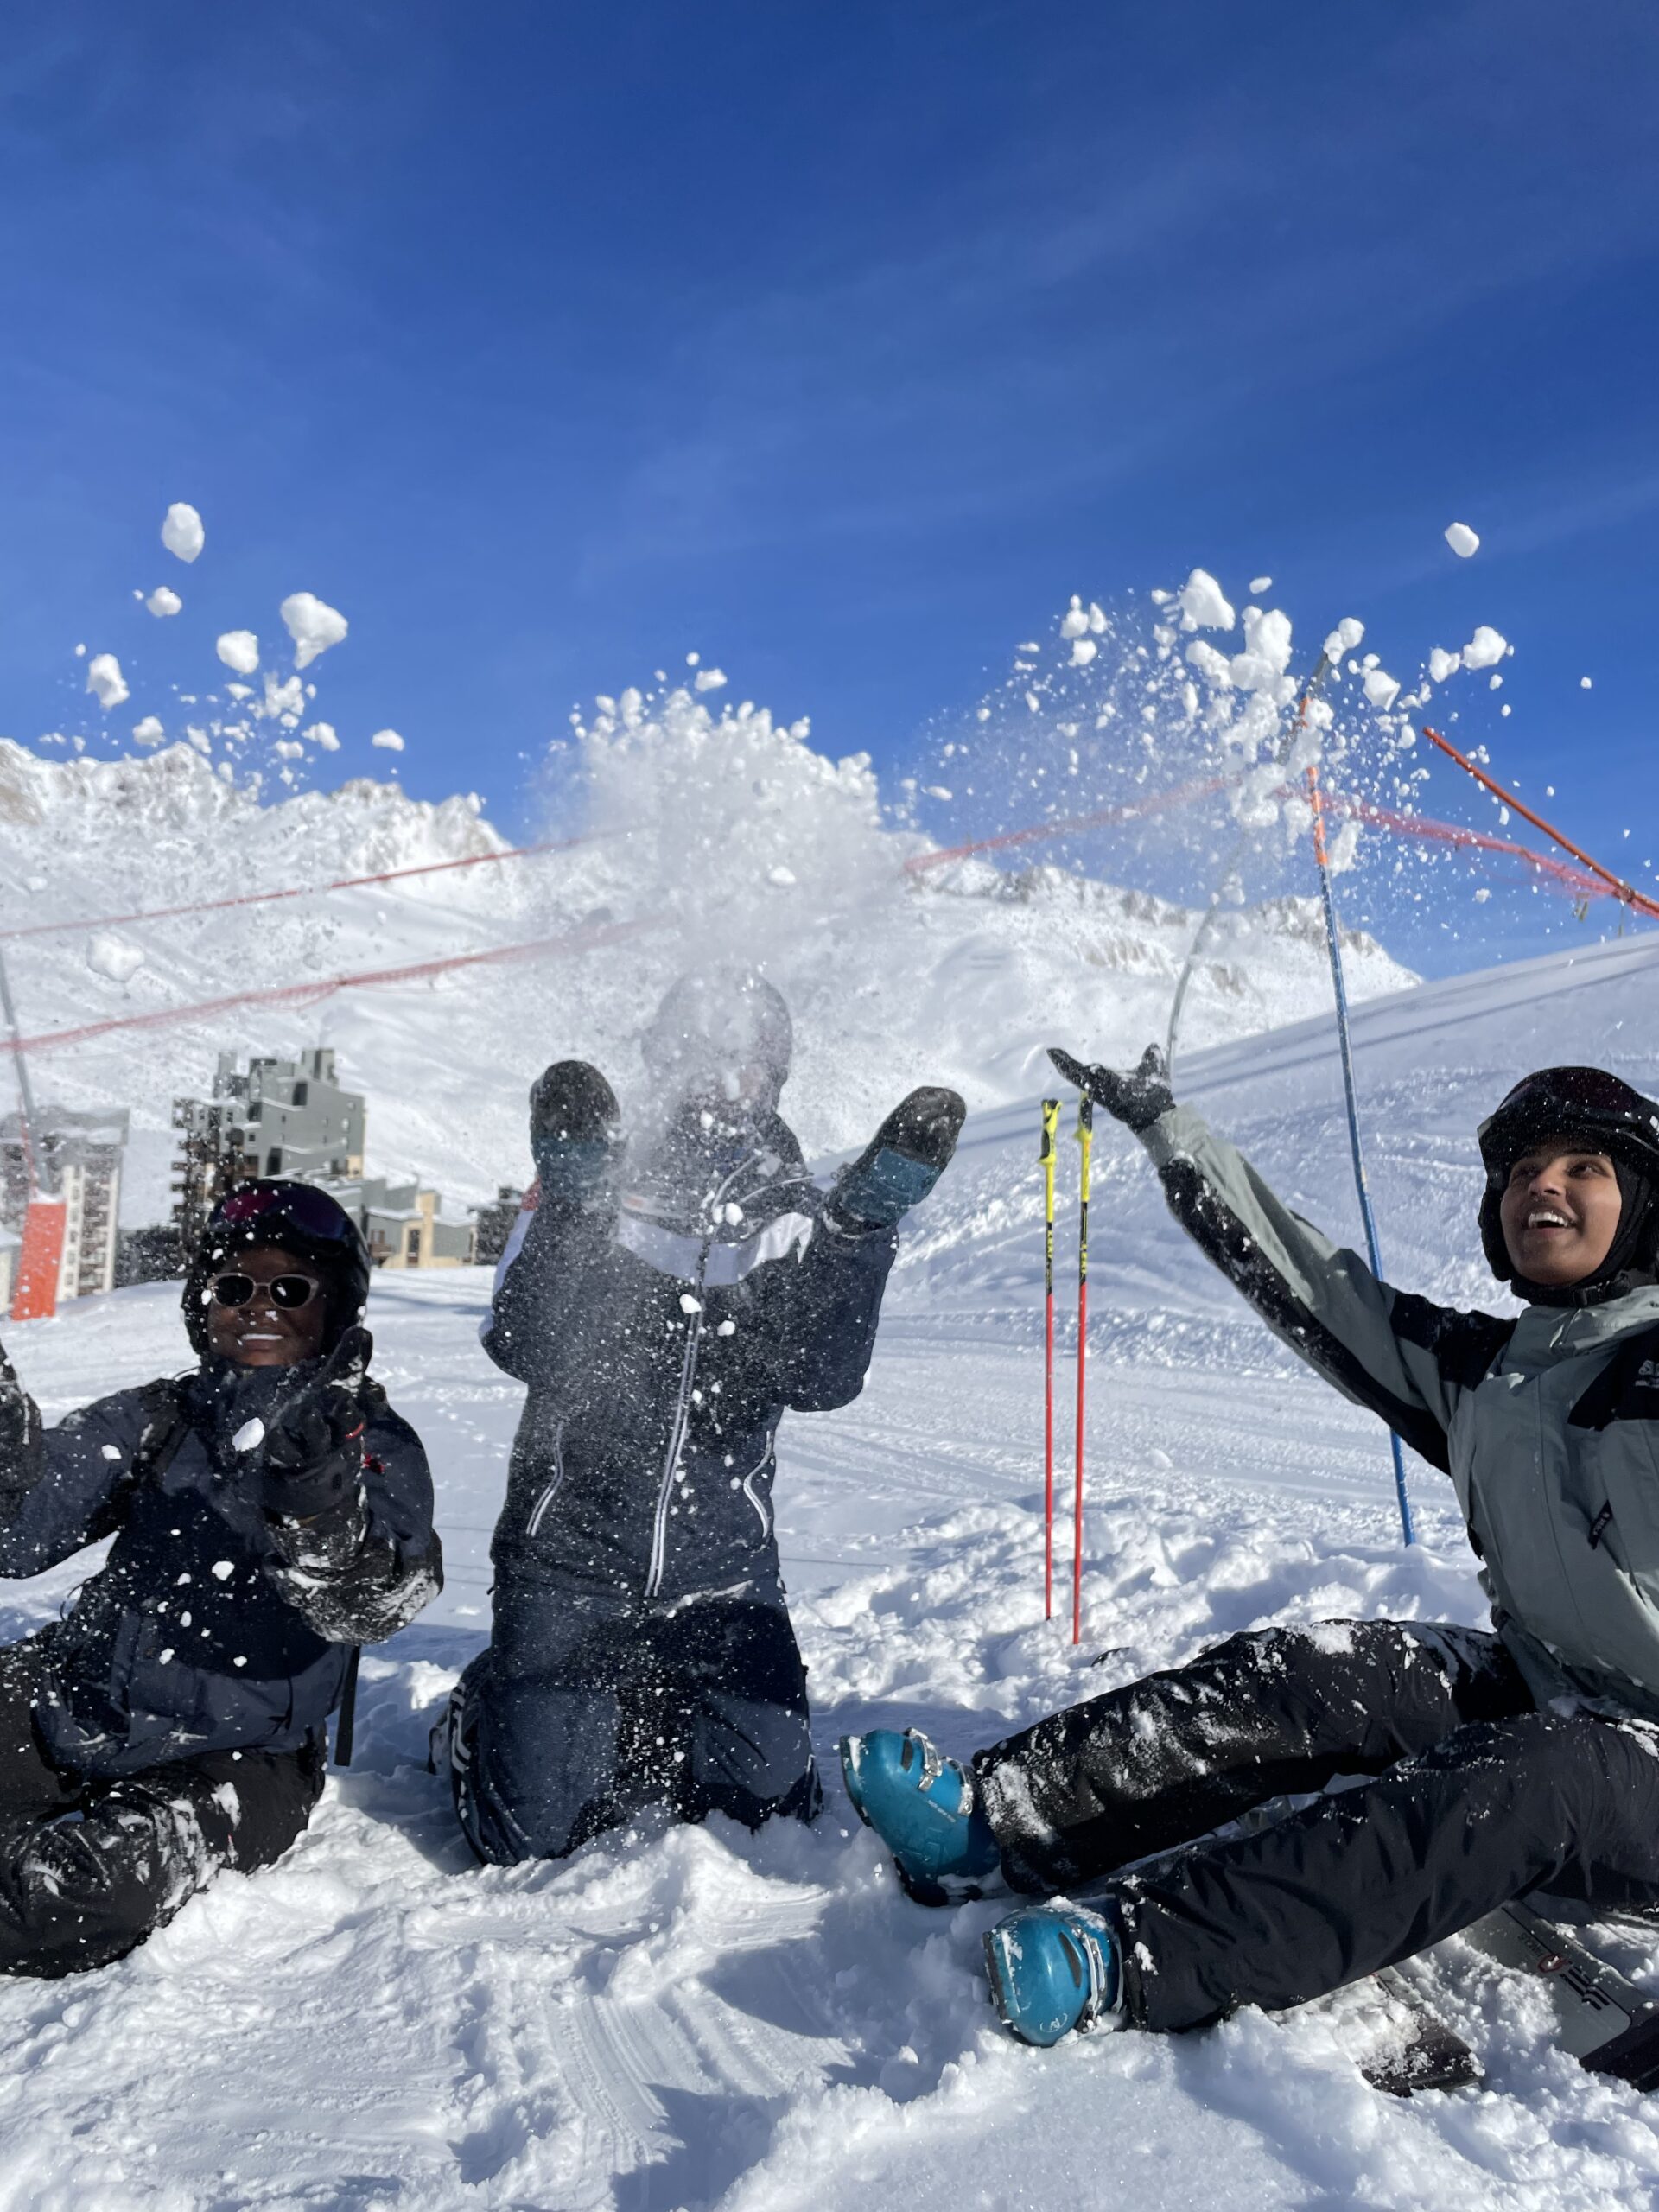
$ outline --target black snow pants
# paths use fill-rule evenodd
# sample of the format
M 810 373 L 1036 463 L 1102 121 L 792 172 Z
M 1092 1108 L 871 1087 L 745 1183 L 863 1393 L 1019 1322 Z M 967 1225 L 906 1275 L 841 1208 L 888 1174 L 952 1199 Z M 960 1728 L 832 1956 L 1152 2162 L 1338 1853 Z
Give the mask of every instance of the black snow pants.
M 496 1583 L 493 1644 L 467 1667 L 453 1703 L 449 1750 L 457 1814 L 475 1854 L 488 1864 L 563 1857 L 595 1835 L 654 1806 L 691 1822 L 719 1811 L 753 1828 L 774 1813 L 811 1820 L 822 1800 L 810 1743 L 804 1669 L 780 1590 L 774 1603 L 715 1595 L 655 1606 L 550 1580 L 512 1578 Z
M 1641 1721 L 1536 1710 L 1522 1677 L 1497 1637 L 1462 1628 L 1371 1620 L 1237 1635 L 1187 1667 L 1154 1675 L 1061 1713 L 976 1756 L 975 1768 L 1011 1886 L 1041 1895 L 1075 1891 L 1109 1875 L 1103 1904 L 1122 1923 L 1124 2008 L 1132 2023 L 1160 2031 L 1203 2027 L 1244 2004 L 1285 2009 L 1420 1952 L 1514 1898 L 1536 1891 L 1609 1907 L 1659 1902 L 1659 1729 Z M 1241 1834 L 1211 1834 L 1268 1800 L 1323 1791 L 1339 1778 L 1367 1777 Z
M 174 1916 L 223 1866 L 246 1872 L 277 1860 L 304 1828 L 324 1783 L 323 1746 L 291 1751 L 219 1752 L 107 1782 L 65 1774 L 45 1757 L 31 1718 L 41 1681 L 38 1652 L 27 1642 L 0 1650 L 0 1973 L 54 1979 L 115 1961 Z

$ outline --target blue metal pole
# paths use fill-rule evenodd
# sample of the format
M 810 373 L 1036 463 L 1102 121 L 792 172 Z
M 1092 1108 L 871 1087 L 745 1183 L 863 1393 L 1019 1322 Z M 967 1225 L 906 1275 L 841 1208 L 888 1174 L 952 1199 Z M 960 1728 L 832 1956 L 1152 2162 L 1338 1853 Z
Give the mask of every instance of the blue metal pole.
M 1340 1058 L 1354 1175 L 1371 1272 L 1382 1281 L 1382 1267 L 1363 1157 L 1359 1124 L 1346 993 L 1324 828 L 1323 803 L 1316 763 L 1306 770 L 1313 812 L 1313 831 L 1335 998 Z M 1414 1537 L 1400 1437 L 1390 1430 L 1394 1473 L 1404 1542 L 1412 1546 Z M 1313 686 L 1301 702 L 1304 720 Z

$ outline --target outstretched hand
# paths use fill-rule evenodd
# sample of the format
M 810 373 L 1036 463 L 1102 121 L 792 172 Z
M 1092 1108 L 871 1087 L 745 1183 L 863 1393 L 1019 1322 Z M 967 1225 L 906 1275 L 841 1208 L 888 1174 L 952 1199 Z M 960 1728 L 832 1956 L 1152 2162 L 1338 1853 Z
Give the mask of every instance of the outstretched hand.
M 1084 1064 L 1060 1048 L 1049 1048 L 1049 1058 L 1060 1074 L 1135 1133 L 1142 1132 L 1176 1103 L 1168 1080 L 1168 1063 L 1160 1046 L 1150 1044 L 1135 1070 L 1118 1071 L 1102 1064 Z

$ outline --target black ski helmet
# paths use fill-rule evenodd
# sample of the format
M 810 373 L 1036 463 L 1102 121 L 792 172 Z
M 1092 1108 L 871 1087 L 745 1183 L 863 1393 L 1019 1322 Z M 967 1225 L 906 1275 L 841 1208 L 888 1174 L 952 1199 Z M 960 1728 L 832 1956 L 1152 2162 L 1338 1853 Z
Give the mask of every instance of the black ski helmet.
M 725 1095 L 724 1084 L 741 1071 L 760 1071 L 760 1092 L 745 1094 L 743 1103 L 753 1109 L 773 1113 L 791 1068 L 793 1027 L 787 1006 L 778 989 L 756 970 L 738 966 L 719 966 L 683 974 L 669 988 L 640 1041 L 647 1072 L 660 1093 L 683 1098 L 705 1091 L 716 1097 Z
M 213 1276 L 234 1267 L 238 1255 L 257 1248 L 277 1248 L 315 1267 L 323 1287 L 326 1309 L 321 1353 L 327 1355 L 360 1315 L 369 1293 L 372 1261 L 358 1224 L 327 1191 L 292 1179 L 260 1179 L 235 1185 L 215 1206 L 188 1268 L 182 1298 L 183 1316 L 191 1344 L 200 1357 L 210 1355 L 207 1314 Z
M 1538 1071 L 1516 1084 L 1477 1132 L 1487 1181 L 1478 1217 L 1483 1248 L 1495 1276 L 1506 1284 L 1517 1279 L 1503 1234 L 1500 1207 L 1514 1161 L 1529 1145 L 1554 1136 L 1580 1139 L 1612 1159 L 1624 1203 L 1612 1247 L 1593 1281 L 1599 1285 L 1633 1268 L 1651 1271 L 1659 1255 L 1659 1105 L 1614 1075 L 1591 1066 L 1561 1066 Z

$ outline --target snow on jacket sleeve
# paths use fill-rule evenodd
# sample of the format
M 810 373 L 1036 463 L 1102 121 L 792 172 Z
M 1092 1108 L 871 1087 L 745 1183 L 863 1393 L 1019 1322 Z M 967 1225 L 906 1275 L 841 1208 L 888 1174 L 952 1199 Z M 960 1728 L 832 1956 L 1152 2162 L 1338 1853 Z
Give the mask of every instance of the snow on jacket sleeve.
M 442 1586 L 442 1553 L 433 1522 L 433 1489 L 424 1449 L 410 1425 L 382 1404 L 371 1419 L 365 1440 L 365 1473 L 359 1493 L 326 1514 L 305 1522 L 277 1518 L 270 1524 L 275 1555 L 266 1569 L 288 1601 L 317 1635 L 334 1643 L 371 1643 L 385 1640 L 408 1624 Z
M 480 1330 L 481 1344 L 493 1363 L 515 1379 L 534 1384 L 547 1379 L 556 1360 L 558 1335 L 582 1316 L 588 1271 L 607 1256 L 614 1241 L 614 1206 L 588 1211 L 563 1204 L 538 1201 L 533 1192 L 520 1213 L 496 1272 L 490 1313 Z
M 36 1575 L 113 1531 L 120 1519 L 119 1502 L 134 1461 L 159 1418 L 153 1392 L 123 1390 L 73 1412 L 44 1432 L 33 1402 L 18 1389 L 7 1367 L 6 1375 L 20 1417 L 0 1425 L 0 1576 L 19 1579 Z
M 741 1340 L 760 1393 L 797 1411 L 830 1410 L 850 1402 L 861 1391 L 873 1351 L 886 1282 L 897 1251 L 897 1236 L 887 1229 L 851 1235 L 836 1230 L 820 1213 L 810 1239 L 798 1255 L 774 1262 L 764 1270 L 764 1291 L 741 1327 Z
M 1142 1133 L 1173 1215 L 1281 1340 L 1344 1394 L 1378 1414 L 1428 1462 L 1448 1471 L 1447 1431 L 1458 1397 L 1478 1382 L 1514 1328 L 1512 1321 L 1441 1307 L 1380 1281 L 1357 1252 L 1338 1247 L 1283 1205 L 1253 1167 L 1194 1113 L 1178 1105 Z

